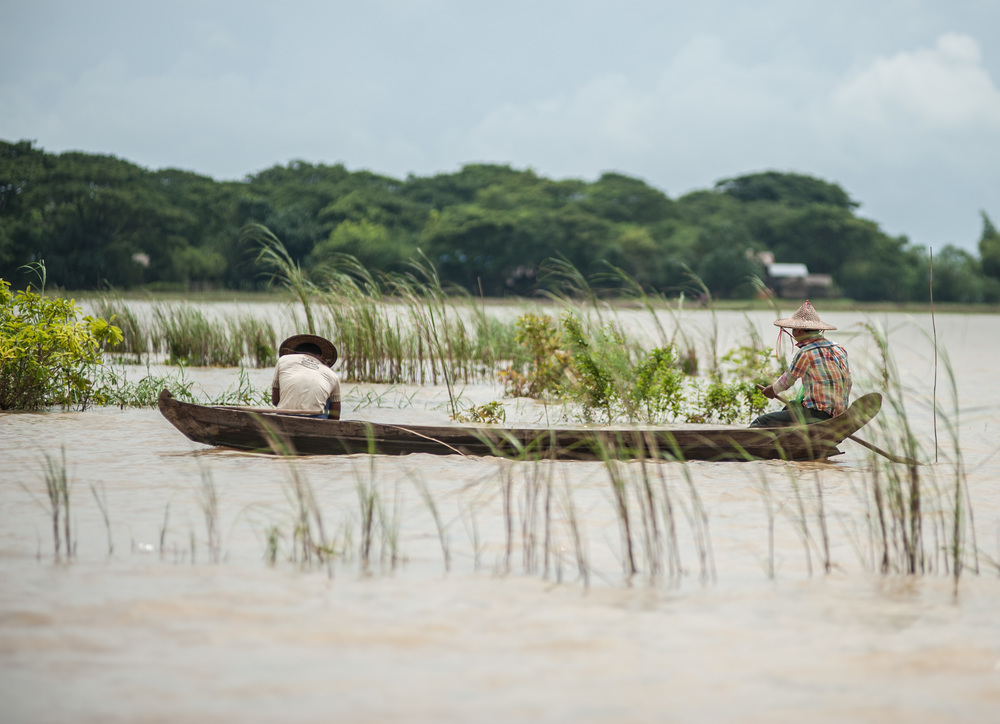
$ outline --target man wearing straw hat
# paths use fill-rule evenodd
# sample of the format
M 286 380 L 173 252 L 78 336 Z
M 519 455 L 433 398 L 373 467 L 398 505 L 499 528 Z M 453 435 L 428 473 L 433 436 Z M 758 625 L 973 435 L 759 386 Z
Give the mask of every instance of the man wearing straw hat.
M 340 380 L 331 368 L 338 358 L 338 351 L 331 341 L 317 335 L 299 334 L 288 338 L 279 346 L 279 357 L 272 383 L 272 403 L 280 410 L 323 410 L 316 417 L 339 419 L 341 413 Z
M 847 353 L 844 348 L 823 337 L 823 332 L 837 328 L 823 322 L 808 300 L 790 318 L 777 319 L 774 324 L 780 328 L 778 347 L 783 333 L 792 336 L 798 349 L 788 370 L 775 381 L 761 390 L 765 397 L 778 400 L 780 393 L 792 387 L 796 380 L 802 380 L 804 391 L 801 402 L 791 402 L 782 410 L 762 415 L 752 422 L 751 427 L 771 427 L 818 422 L 842 413 L 847 409 L 852 382 Z

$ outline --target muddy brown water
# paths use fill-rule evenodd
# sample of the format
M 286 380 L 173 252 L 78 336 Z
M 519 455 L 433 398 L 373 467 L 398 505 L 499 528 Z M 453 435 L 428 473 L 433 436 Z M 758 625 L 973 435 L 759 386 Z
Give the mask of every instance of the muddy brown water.
M 1000 317 L 938 315 L 939 342 L 950 358 L 957 400 L 940 357 L 937 396 L 948 414 L 938 417 L 939 462 L 925 466 L 925 549 L 938 571 L 921 577 L 874 573 L 865 492 L 879 466 L 868 451 L 848 442 L 830 463 L 657 463 L 651 467 L 674 501 L 679 571 L 651 577 L 642 544 L 643 526 L 633 502 L 638 575 L 624 576 L 626 552 L 606 468 L 600 463 L 517 463 L 454 456 L 322 457 L 287 460 L 199 446 L 180 435 L 154 409 L 0 414 L 0 720 L 7 722 L 122 721 L 801 721 L 990 721 L 1000 710 L 1000 466 L 995 422 L 999 401 Z M 829 314 L 855 365 L 855 395 L 878 387 L 874 347 L 857 322 L 866 320 L 886 328 L 906 394 L 907 412 L 926 458 L 934 457 L 934 359 L 930 316 L 883 315 L 872 318 Z M 345 415 L 382 421 L 447 422 L 446 389 L 346 383 Z M 945 542 L 938 537 L 957 470 L 967 475 L 980 573 L 966 569 L 957 585 L 943 570 Z M 721 350 L 744 339 L 748 323 L 771 343 L 771 314 L 688 312 L 679 322 L 705 350 L 717 324 Z M 327 565 L 291 560 L 296 516 L 295 480 L 313 492 L 326 540 L 338 553 Z M 46 461 L 64 456 L 70 483 L 72 559 L 56 558 L 44 482 Z M 234 385 L 238 370 L 187 370 L 199 392 L 209 396 Z M 364 492 L 378 494 L 369 565 L 361 561 Z M 542 420 L 559 412 L 530 401 L 506 401 L 510 419 Z M 462 388 L 463 399 L 477 403 L 499 398 L 499 388 L 484 384 Z M 206 494 L 215 489 L 216 562 L 206 519 Z M 651 334 L 648 316 L 623 311 L 622 323 Z M 532 490 L 551 490 L 547 544 L 543 498 L 529 498 Z M 956 466 L 949 424 L 957 431 L 963 466 Z M 268 537 L 278 531 L 276 561 L 268 563 Z M 251 371 L 253 385 L 266 387 L 270 371 Z M 698 504 L 705 513 L 708 534 L 699 539 Z M 828 535 L 829 556 L 822 545 L 820 505 Z M 639 465 L 630 464 L 623 474 L 639 480 Z M 773 555 L 769 539 L 768 506 L 773 512 Z M 862 435 L 879 442 L 876 428 Z

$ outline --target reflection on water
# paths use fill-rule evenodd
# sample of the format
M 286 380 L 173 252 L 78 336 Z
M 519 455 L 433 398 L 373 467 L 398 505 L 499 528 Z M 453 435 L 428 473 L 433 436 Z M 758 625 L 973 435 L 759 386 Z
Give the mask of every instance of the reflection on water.
M 1000 331 L 998 318 L 949 316 L 936 319 L 957 383 L 960 439 L 976 526 L 980 574 L 965 570 L 956 596 L 943 535 L 956 468 L 947 461 L 926 467 L 926 557 L 939 573 L 921 577 L 877 576 L 865 491 L 876 465 L 866 450 L 847 442 L 830 464 L 700 463 L 651 465 L 662 526 L 653 530 L 633 499 L 632 537 L 639 574 L 625 578 L 626 546 L 607 471 L 600 463 L 515 464 L 450 456 L 276 458 L 196 446 L 150 410 L 0 415 L 0 511 L 0 691 L 5 721 L 266 720 L 605 721 L 990 720 L 1000 705 L 1000 620 L 996 615 L 1000 545 L 1000 495 L 992 413 L 1000 402 L 994 370 Z M 926 451 L 933 451 L 932 364 L 928 317 L 885 317 L 905 385 L 911 422 Z M 346 415 L 382 421 L 441 422 L 447 419 L 446 390 L 347 384 Z M 44 483 L 45 456 L 59 457 L 67 460 L 74 559 L 53 561 L 52 518 Z M 851 354 L 860 393 L 875 387 L 871 345 L 846 316 L 829 315 Z M 308 523 L 330 548 L 333 563 L 304 565 L 295 546 L 304 488 L 316 499 Z M 207 395 L 231 386 L 235 370 L 188 370 Z M 746 324 L 741 314 L 718 315 L 723 346 L 737 342 Z M 538 403 L 509 401 L 508 419 L 545 420 Z M 655 539 L 668 551 L 672 534 L 676 543 L 655 581 L 648 576 Z M 478 385 L 462 392 L 476 404 L 499 397 L 498 389 Z M 939 417 L 940 460 L 953 459 L 950 435 Z M 712 325 L 706 313 L 681 320 L 695 336 Z M 210 529 L 217 532 L 219 563 L 211 562 Z M 252 371 L 253 384 L 267 386 L 270 372 Z M 751 320 L 765 333 L 771 316 L 754 314 Z M 624 469 L 641 481 L 638 464 Z

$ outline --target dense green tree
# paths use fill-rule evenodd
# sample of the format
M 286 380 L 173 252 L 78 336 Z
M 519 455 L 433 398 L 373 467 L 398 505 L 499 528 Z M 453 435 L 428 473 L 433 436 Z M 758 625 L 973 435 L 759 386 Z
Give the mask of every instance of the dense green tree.
M 612 235 L 612 224 L 572 208 L 564 208 L 554 212 L 528 209 L 514 213 L 481 208 L 475 204 L 448 208 L 427 226 L 420 242 L 445 279 L 477 291 L 481 287 L 486 295 L 523 294 L 532 291 L 536 285 L 539 265 L 547 258 L 561 256 L 586 273 L 602 268 L 602 247 L 606 247 Z
M 443 281 L 492 295 L 533 293 L 548 283 L 540 271 L 548 258 L 562 257 L 586 275 L 607 271 L 608 264 L 622 269 L 647 288 L 668 293 L 690 288 L 690 273 L 697 274 L 715 297 L 741 297 L 753 292 L 747 278 L 761 273 L 757 253 L 770 250 L 778 261 L 804 263 L 814 272 L 831 274 L 842 292 L 859 299 L 920 299 L 928 297 L 929 260 L 903 237 L 888 237 L 875 222 L 854 215 L 858 205 L 840 186 L 805 175 L 770 171 L 723 179 L 711 189 L 689 193 L 674 201 L 642 180 L 611 171 L 592 182 L 575 179 L 554 180 L 501 164 L 468 164 L 456 172 L 400 180 L 378 174 L 297 160 L 252 174 L 241 181 L 220 182 L 179 169 L 150 171 L 114 157 L 78 153 L 48 154 L 27 141 L 0 142 L 0 276 L 21 287 L 28 281 L 22 266 L 44 259 L 53 285 L 76 287 L 152 285 L 184 287 L 217 286 L 254 289 L 265 283 L 240 230 L 249 224 L 262 224 L 281 240 L 293 264 L 316 268 L 338 254 L 352 254 L 374 272 L 403 270 L 422 253 L 436 265 Z M 983 213 L 982 261 L 953 249 L 942 252 L 934 291 L 943 299 L 991 299 L 1000 280 L 1000 235 Z
M 769 171 L 720 180 L 715 186 L 716 190 L 726 194 L 742 202 L 766 201 L 777 202 L 791 207 L 815 204 L 823 204 L 850 210 L 858 206 L 839 185 L 826 182 L 807 175 Z
M 614 266 L 627 271 L 643 288 L 653 289 L 663 282 L 665 265 L 669 262 L 660 252 L 660 248 L 648 228 L 637 224 L 622 224 L 617 226 L 610 245 L 605 252 L 607 261 Z
M 481 190 L 498 185 L 523 185 L 523 182 L 533 183 L 537 176 L 531 171 L 520 171 L 513 169 L 508 165 L 486 164 L 471 164 L 464 166 L 458 173 L 444 174 L 423 178 L 409 176 L 402 192 L 407 198 L 439 211 L 452 206 L 473 203 Z
M 967 251 L 948 245 L 933 256 L 933 289 L 935 301 L 944 302 L 973 303 L 995 303 L 1000 300 L 1000 280 L 984 275 L 981 262 Z M 924 266 L 930 272 L 930 258 Z
M 839 275 L 842 265 L 848 261 L 863 256 L 875 247 L 883 246 L 899 250 L 906 241 L 889 239 L 874 222 L 856 217 L 848 210 L 827 204 L 809 204 L 788 209 L 774 210 L 763 219 L 758 218 L 753 227 L 755 237 L 763 247 L 773 252 L 777 261 L 805 263 L 811 272 Z
M 579 203 L 582 208 L 598 217 L 612 221 L 639 224 L 652 224 L 674 216 L 673 202 L 662 192 L 649 186 L 643 181 L 616 173 L 604 173 L 598 181 L 587 186 Z
M 982 262 L 982 271 L 989 276 L 1000 280 L 1000 234 L 985 211 L 982 211 L 983 229 L 978 245 Z
M 354 257 L 363 265 L 369 269 L 384 272 L 401 272 L 407 269 L 410 261 L 418 255 L 417 248 L 381 224 L 366 220 L 359 221 L 343 221 L 331 233 L 328 238 L 315 246 L 307 259 L 308 267 L 317 267 L 339 255 L 349 255 Z
M 923 301 L 927 299 L 926 270 L 920 250 L 906 247 L 904 239 L 900 238 L 875 245 L 864 253 L 848 258 L 843 264 L 836 280 L 844 296 L 861 301 L 900 301 L 914 300 Z
M 750 278 L 762 275 L 762 269 L 754 254 L 754 242 L 746 227 L 741 223 L 723 219 L 714 219 L 700 229 L 698 243 L 699 252 L 692 268 L 705 285 L 715 296 L 745 298 L 753 296 L 756 290 Z

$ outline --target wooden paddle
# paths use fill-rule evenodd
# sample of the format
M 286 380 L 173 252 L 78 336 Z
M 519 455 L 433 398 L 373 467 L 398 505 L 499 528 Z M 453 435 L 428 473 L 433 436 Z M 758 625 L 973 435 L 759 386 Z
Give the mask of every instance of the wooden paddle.
M 895 463 L 910 465 L 920 465 L 920 462 L 908 457 L 895 455 L 850 433 L 847 438 L 880 455 Z M 790 404 L 788 400 L 776 392 L 774 398 L 786 405 Z M 764 386 L 757 385 L 760 390 L 764 390 Z

